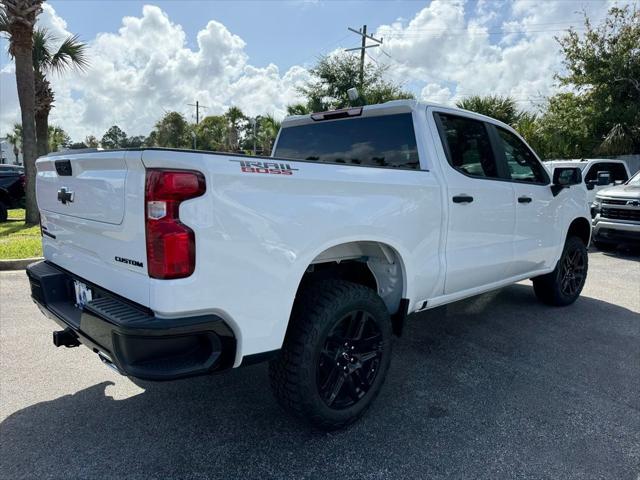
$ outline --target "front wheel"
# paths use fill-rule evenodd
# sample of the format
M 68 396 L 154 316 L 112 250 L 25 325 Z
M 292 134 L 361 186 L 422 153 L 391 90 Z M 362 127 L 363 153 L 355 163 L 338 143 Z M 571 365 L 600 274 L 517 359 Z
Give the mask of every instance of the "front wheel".
M 533 285 L 536 296 L 544 303 L 555 306 L 564 306 L 572 304 L 579 296 L 585 284 L 588 268 L 588 258 L 587 249 L 581 238 L 574 236 L 569 236 L 566 241 L 561 257 L 553 271 L 545 275 L 533 279 Z
M 295 303 L 288 332 L 280 355 L 270 363 L 269 371 L 272 388 L 279 403 L 291 412 L 321 429 L 332 430 L 343 427 L 353 422 L 365 412 L 379 392 L 390 363 L 392 331 L 390 317 L 385 305 L 375 291 L 361 285 L 339 280 L 315 282 L 304 288 Z

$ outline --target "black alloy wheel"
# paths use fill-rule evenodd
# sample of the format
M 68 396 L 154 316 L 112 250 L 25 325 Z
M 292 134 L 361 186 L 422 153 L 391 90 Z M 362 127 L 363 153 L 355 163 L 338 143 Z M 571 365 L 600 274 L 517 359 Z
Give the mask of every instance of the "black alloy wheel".
M 588 270 L 588 253 L 584 240 L 576 236 L 569 236 L 566 241 L 561 256 L 552 272 L 533 278 L 533 285 L 536 296 L 544 303 L 555 306 L 568 306 L 577 300 L 585 284 Z
M 586 276 L 586 256 L 583 249 L 578 248 L 568 251 L 562 260 L 561 279 L 561 290 L 563 294 L 569 297 L 576 295 L 582 287 Z
M 317 369 L 317 387 L 323 400 L 327 406 L 333 409 L 343 409 L 351 407 L 363 398 L 370 389 L 378 374 L 381 358 L 383 339 L 380 329 L 369 313 L 361 309 L 348 314 L 338 321 L 329 334 L 320 353 Z
M 270 361 L 269 372 L 271 385 L 278 402 L 290 412 L 317 428 L 324 430 L 333 430 L 347 426 L 362 416 L 372 403 L 380 391 L 390 364 L 392 348 L 392 325 L 387 307 L 375 290 L 362 285 L 338 279 L 313 280 L 302 287 L 296 298 L 284 344 L 278 355 Z

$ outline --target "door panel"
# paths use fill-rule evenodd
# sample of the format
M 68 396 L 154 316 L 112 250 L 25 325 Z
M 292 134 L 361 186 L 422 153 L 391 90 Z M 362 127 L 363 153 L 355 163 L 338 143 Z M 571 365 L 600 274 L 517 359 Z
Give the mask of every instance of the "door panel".
M 552 194 L 549 186 L 531 185 L 519 183 L 513 183 L 514 195 L 516 202 L 516 224 L 513 249 L 514 249 L 514 256 L 512 264 L 509 270 L 509 276 L 515 276 L 543 269 L 550 266 L 549 261 L 556 253 L 557 233 L 554 226 L 558 203 Z M 523 198 L 531 198 L 530 202 L 517 201 Z
M 558 204 L 550 189 L 548 174 L 542 165 L 525 143 L 507 129 L 491 126 L 495 133 L 497 155 L 506 167 L 513 186 L 516 215 L 515 233 L 513 246 L 514 256 L 508 271 L 509 276 L 521 275 L 548 267 L 550 259 L 554 257 L 557 241 L 557 232 L 553 227 Z
M 447 186 L 449 215 L 445 253 L 447 269 L 444 294 L 450 294 L 486 285 L 506 278 L 513 253 L 512 249 L 515 221 L 514 193 L 512 184 L 501 177 L 503 174 L 495 160 L 487 127 L 483 122 L 465 116 L 436 113 L 435 119 L 442 144 L 445 159 L 442 163 Z

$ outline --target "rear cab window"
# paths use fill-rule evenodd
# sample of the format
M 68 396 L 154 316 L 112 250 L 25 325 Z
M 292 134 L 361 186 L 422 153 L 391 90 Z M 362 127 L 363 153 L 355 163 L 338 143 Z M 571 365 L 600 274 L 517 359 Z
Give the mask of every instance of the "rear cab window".
M 326 120 L 297 126 L 285 127 L 281 130 L 273 157 L 323 163 L 416 170 L 420 169 L 420 165 L 412 117 L 412 113 L 402 113 L 389 115 L 353 118 L 341 120 Z
M 594 163 L 584 177 L 584 181 L 585 183 L 597 181 L 597 176 L 599 172 L 610 172 L 611 182 L 613 183 L 617 181 L 623 183 L 627 181 L 629 177 L 623 164 L 612 162 L 600 162 L 598 163 Z
M 461 116 L 437 113 L 436 117 L 439 121 L 439 134 L 444 147 L 447 160 L 454 169 L 468 176 L 491 179 L 500 177 L 487 129 L 484 122 Z

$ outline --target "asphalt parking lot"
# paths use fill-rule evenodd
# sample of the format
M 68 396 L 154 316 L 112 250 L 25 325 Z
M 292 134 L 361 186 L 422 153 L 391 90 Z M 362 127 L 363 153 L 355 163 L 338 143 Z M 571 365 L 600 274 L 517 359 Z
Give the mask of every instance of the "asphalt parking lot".
M 42 316 L 30 300 L 25 273 L 0 273 L 0 478 L 32 478 L 373 478 L 491 478 L 597 478 L 640 479 L 640 257 L 595 252 L 590 255 L 590 275 L 582 297 L 572 307 L 557 309 L 538 304 L 527 282 L 411 317 L 404 336 L 396 342 L 392 365 L 383 391 L 365 418 L 345 431 L 329 434 L 314 432 L 282 413 L 271 395 L 264 364 L 219 375 L 166 383 L 134 382 L 105 368 L 87 348 L 57 349 L 50 343 L 54 324 Z

